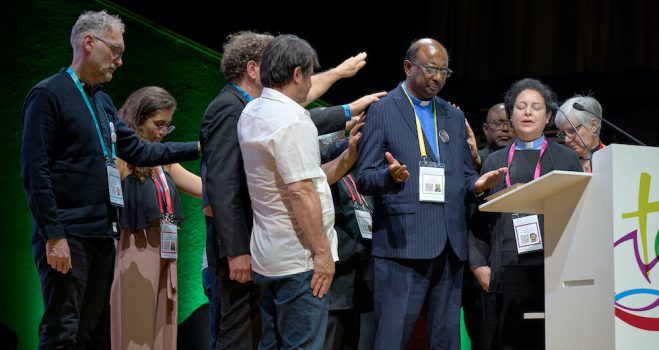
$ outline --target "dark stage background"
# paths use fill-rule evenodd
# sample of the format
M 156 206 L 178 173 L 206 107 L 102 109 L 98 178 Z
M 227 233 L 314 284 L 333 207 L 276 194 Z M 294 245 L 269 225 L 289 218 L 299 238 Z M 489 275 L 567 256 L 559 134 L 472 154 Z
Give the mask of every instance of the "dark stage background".
M 0 210 L 3 220 L 0 250 L 0 322 L 18 334 L 19 349 L 36 348 L 38 322 L 42 311 L 38 279 L 31 252 L 31 217 L 24 197 L 20 175 L 21 109 L 24 97 L 33 85 L 71 63 L 70 29 L 81 11 L 103 9 L 120 14 L 126 24 L 124 65 L 106 87 L 118 108 L 132 91 L 146 85 L 162 85 L 177 98 L 179 104 L 174 121 L 178 129 L 170 138 L 177 141 L 197 139 L 199 122 L 206 107 L 225 82 L 219 71 L 221 46 L 227 34 L 241 30 L 252 30 L 296 34 L 308 40 L 318 51 L 321 65 L 326 69 L 361 51 L 368 52 L 368 65 L 353 78 L 338 82 L 323 98 L 323 102 L 334 104 L 345 103 L 372 92 L 391 89 L 404 78 L 402 63 L 406 49 L 414 39 L 428 36 L 436 38 L 448 48 L 454 73 L 439 96 L 461 106 L 478 135 L 487 109 L 500 101 L 504 92 L 514 80 L 524 77 L 539 78 L 550 85 L 563 101 L 575 93 L 592 92 L 604 107 L 604 116 L 649 145 L 659 146 L 658 112 L 659 90 L 655 86 L 659 79 L 659 1 L 531 1 L 415 0 L 360 3 L 356 1 L 304 2 L 229 2 L 97 0 L 8 0 L 0 3 L 0 27 L 3 37 L 0 71 L 0 141 L 0 157 L 4 162 L 0 176 Z M 199 200 L 182 196 L 187 218 L 182 227 L 179 267 L 179 322 L 194 318 L 195 310 L 206 301 L 201 288 L 200 265 L 205 236 Z M 630 141 L 603 126 L 604 143 Z M 198 173 L 198 162 L 187 162 L 183 166 Z M 653 198 L 657 198 L 657 189 L 653 187 Z
M 338 83 L 322 98 L 333 104 L 343 103 L 372 92 L 391 89 L 404 78 L 402 63 L 406 49 L 414 39 L 428 36 L 436 38 L 448 48 L 453 74 L 439 95 L 463 108 L 473 126 L 480 125 L 488 108 L 502 100 L 502 95 L 512 82 L 523 77 L 539 78 L 551 86 L 562 101 L 577 93 L 592 93 L 602 103 L 605 117 L 641 140 L 652 145 L 658 145 L 659 116 L 652 102 L 659 98 L 659 90 L 654 85 L 659 79 L 659 1 L 535 0 L 481 1 L 419 0 L 367 2 L 337 0 L 322 3 L 307 1 L 253 2 L 212 2 L 188 1 L 165 4 L 155 1 L 118 0 L 114 2 L 143 16 L 155 24 L 172 30 L 220 52 L 225 37 L 232 32 L 246 29 L 279 33 L 293 33 L 306 39 L 317 51 L 324 70 L 337 65 L 344 59 L 363 50 L 369 54 L 367 66 L 353 78 Z M 628 143 L 626 139 L 603 127 L 604 142 Z

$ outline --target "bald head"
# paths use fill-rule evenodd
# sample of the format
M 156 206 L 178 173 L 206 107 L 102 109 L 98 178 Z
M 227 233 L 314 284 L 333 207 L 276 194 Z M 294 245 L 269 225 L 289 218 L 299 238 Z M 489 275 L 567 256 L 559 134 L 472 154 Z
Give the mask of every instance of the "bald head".
M 422 100 L 428 100 L 436 96 L 443 87 L 447 77 L 450 73 L 448 66 L 448 55 L 444 46 L 434 39 L 424 38 L 413 42 L 408 49 L 404 63 L 404 68 L 406 75 L 406 86 L 410 93 L 415 97 Z
M 483 132 L 486 137 L 489 149 L 499 149 L 508 145 L 513 139 L 512 129 L 508 121 L 505 109 L 505 106 L 502 102 L 493 106 L 489 109 L 486 117 L 486 121 L 483 125 Z
M 499 103 L 491 107 L 488 111 L 487 117 L 486 118 L 486 122 L 490 123 L 489 122 L 498 118 L 499 118 L 500 120 L 501 116 L 506 117 L 505 111 L 505 107 L 503 103 Z
M 407 51 L 406 55 L 406 59 L 416 59 L 418 51 L 422 49 L 428 54 L 441 54 L 447 58 L 447 65 L 448 63 L 448 55 L 447 51 L 443 45 L 436 40 L 431 38 L 423 38 L 415 41 L 411 44 Z

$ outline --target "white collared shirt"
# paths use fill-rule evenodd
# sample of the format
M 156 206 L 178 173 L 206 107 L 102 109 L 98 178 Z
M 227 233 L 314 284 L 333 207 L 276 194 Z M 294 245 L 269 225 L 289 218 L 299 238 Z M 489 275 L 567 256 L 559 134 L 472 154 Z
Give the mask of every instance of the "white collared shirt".
M 254 215 L 254 223 L 250 244 L 252 267 L 255 272 L 265 276 L 283 276 L 305 272 L 313 269 L 313 259 L 310 248 L 295 218 L 288 195 L 287 185 L 301 180 L 312 179 L 320 199 L 323 224 L 334 260 L 338 261 L 337 238 L 334 228 L 334 211 L 331 193 L 326 177 L 320 166 L 320 159 L 317 130 L 310 118 L 309 112 L 287 96 L 274 89 L 264 88 L 261 97 L 249 102 L 241 114 L 238 124 L 238 137 L 242 154 Z

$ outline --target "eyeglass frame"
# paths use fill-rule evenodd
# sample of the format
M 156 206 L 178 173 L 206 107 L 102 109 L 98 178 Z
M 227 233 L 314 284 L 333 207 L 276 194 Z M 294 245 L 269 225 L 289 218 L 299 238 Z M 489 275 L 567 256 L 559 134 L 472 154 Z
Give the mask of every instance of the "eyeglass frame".
M 446 67 L 442 68 L 423 66 L 419 64 L 410 58 L 405 59 L 410 62 L 416 66 L 424 72 L 424 73 L 429 74 L 433 76 L 437 75 L 438 73 L 442 76 L 446 78 L 450 77 L 451 76 L 453 72 L 450 68 Z
M 580 127 L 585 126 L 582 124 L 580 124 L 576 126 L 573 128 L 577 130 L 576 131 L 572 129 L 563 130 L 559 131 L 556 135 L 559 139 L 564 140 L 565 140 L 566 136 L 568 136 L 571 138 L 575 136 L 578 131 Z
M 167 135 L 174 131 L 177 128 L 173 125 L 166 125 L 168 126 L 162 125 L 160 126 L 156 125 L 157 131 L 158 133 L 162 133 L 163 131 L 167 132 L 164 134 Z
M 484 124 L 496 131 L 502 130 L 504 125 L 508 125 L 506 126 L 510 129 L 512 129 L 512 124 L 511 120 L 507 119 L 503 120 L 496 119 L 498 120 L 491 120 L 485 123 Z M 496 124 L 500 124 L 499 126 L 493 125 L 492 123 Z
M 119 45 L 106 40 L 99 37 L 95 35 L 92 35 L 92 37 L 102 42 L 107 45 L 110 49 L 112 57 L 116 60 L 121 60 L 124 53 L 124 52 Z M 117 51 L 120 50 L 118 54 L 114 52 Z

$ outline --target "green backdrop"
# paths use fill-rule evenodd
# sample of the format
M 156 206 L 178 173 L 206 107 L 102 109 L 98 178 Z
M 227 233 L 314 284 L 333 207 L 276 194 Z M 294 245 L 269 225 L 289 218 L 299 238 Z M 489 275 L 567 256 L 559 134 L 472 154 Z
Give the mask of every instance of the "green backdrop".
M 32 86 L 70 64 L 72 56 L 69 38 L 71 27 L 82 11 L 105 9 L 112 13 L 119 13 L 126 25 L 124 64 L 116 73 L 112 82 L 105 84 L 104 88 L 113 98 L 116 106 L 120 107 L 131 92 L 143 86 L 156 85 L 166 88 L 179 101 L 173 123 L 178 127 L 168 139 L 172 141 L 188 141 L 197 139 L 200 120 L 206 107 L 225 83 L 219 71 L 220 54 L 165 29 L 154 26 L 147 20 L 104 1 L 60 0 L 6 0 L 0 4 L 0 27 L 4 36 L 0 77 L 0 121 L 0 157 L 4 162 L 0 183 L 0 217 L 5 218 L 0 249 L 0 277 L 3 282 L 0 288 L 0 321 L 18 334 L 19 349 L 35 349 L 37 344 L 37 329 L 42 311 L 40 287 L 31 249 L 31 217 L 24 196 L 20 175 L 21 111 L 23 100 Z M 205 242 L 205 224 L 200 209 L 200 200 L 182 195 L 186 218 L 181 229 L 178 267 L 179 279 L 179 322 L 184 321 L 194 310 L 207 301 L 201 286 L 201 256 Z M 195 161 L 182 164 L 191 171 L 198 174 L 199 162 Z M 469 348 L 468 338 L 463 335 L 463 349 Z
M 6 39 L 3 51 L 1 109 L 0 139 L 3 143 L 0 157 L 6 162 L 0 183 L 2 196 L 0 211 L 6 219 L 0 254 L 3 286 L 0 290 L 0 321 L 18 333 L 20 349 L 36 349 L 38 323 L 43 310 L 40 295 L 40 287 L 31 252 L 31 217 L 25 200 L 20 176 L 21 108 L 26 93 L 38 82 L 70 64 L 72 55 L 69 40 L 71 27 L 82 11 L 104 9 L 111 13 L 120 13 L 112 5 L 100 2 L 55 0 L 45 1 L 27 1 L 11 0 L 0 5 L 2 31 Z M 177 129 L 169 138 L 174 141 L 197 140 L 200 120 L 206 107 L 225 83 L 219 71 L 219 55 L 176 35 L 150 25 L 148 21 L 120 12 L 126 25 L 124 66 L 118 69 L 112 82 L 105 84 L 105 88 L 118 108 L 132 91 L 147 85 L 157 85 L 165 88 L 179 101 L 174 120 Z M 200 200 L 183 195 L 182 199 L 186 215 L 180 234 L 179 285 L 180 290 L 179 319 L 184 321 L 194 310 L 207 301 L 201 286 L 201 256 L 205 242 L 205 225 L 200 210 Z M 189 170 L 198 173 L 199 163 L 195 161 L 182 164 Z

